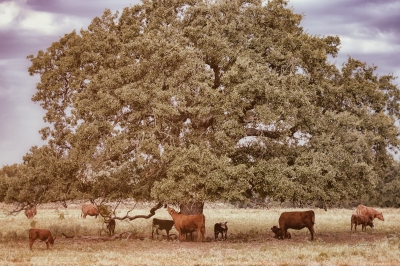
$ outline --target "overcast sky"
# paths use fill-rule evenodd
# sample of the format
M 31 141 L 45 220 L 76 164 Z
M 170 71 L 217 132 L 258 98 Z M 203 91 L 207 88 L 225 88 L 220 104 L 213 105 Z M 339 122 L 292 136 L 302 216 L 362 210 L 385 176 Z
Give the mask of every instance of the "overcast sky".
M 42 118 L 45 113 L 39 104 L 32 103 L 31 98 L 35 92 L 35 85 L 39 80 L 39 76 L 30 76 L 27 71 L 30 61 L 25 57 L 31 54 L 36 55 L 39 50 L 44 50 L 61 37 L 75 29 L 79 32 L 81 28 L 86 29 L 94 17 L 101 16 L 105 8 L 122 11 L 124 7 L 140 3 L 139 0 L 28 0 L 0 0 L 0 167 L 22 162 L 22 158 L 29 150 L 31 146 L 44 144 L 41 139 L 38 131 L 45 126 Z M 400 76 L 400 0 L 291 0 L 288 5 L 297 13 L 305 15 L 301 25 L 306 32 L 313 35 L 338 35 L 341 39 L 341 49 L 338 57 L 332 60 L 339 65 L 346 61 L 349 55 L 366 63 L 378 66 L 378 73 L 382 75 L 392 73 L 396 76 Z M 395 84 L 400 84 L 398 79 Z

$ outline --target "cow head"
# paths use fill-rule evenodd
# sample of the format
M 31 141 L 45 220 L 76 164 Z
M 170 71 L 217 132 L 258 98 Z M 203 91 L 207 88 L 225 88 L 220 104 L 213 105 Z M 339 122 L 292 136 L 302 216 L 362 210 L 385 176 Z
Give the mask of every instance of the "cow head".
M 377 213 L 375 217 L 383 221 L 384 221 L 384 218 L 382 213 Z
M 172 215 L 177 213 L 174 209 L 168 206 L 167 205 L 167 210 L 170 215 L 172 216 Z
M 273 226 L 271 229 L 271 231 L 275 233 L 276 234 L 280 232 L 282 230 L 276 226 Z
M 227 222 L 220 222 L 221 228 L 224 228 L 222 229 L 227 230 Z

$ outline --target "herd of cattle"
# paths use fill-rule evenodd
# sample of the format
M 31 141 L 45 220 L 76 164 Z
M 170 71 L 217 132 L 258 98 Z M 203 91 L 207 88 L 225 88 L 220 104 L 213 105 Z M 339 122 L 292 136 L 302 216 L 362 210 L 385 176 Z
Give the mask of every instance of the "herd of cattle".
M 179 213 L 174 209 L 168 206 L 167 211 L 173 220 L 166 220 L 153 218 L 152 225 L 152 237 L 154 240 L 154 233 L 159 234 L 159 230 L 165 230 L 167 234 L 167 239 L 170 240 L 170 231 L 174 226 L 178 233 L 179 241 L 184 241 L 189 239 L 193 240 L 192 232 L 197 232 L 197 242 L 204 241 L 206 232 L 205 229 L 205 218 L 204 214 L 192 215 L 188 215 Z M 274 238 L 281 239 L 290 239 L 291 235 L 287 229 L 294 229 L 299 230 L 307 227 L 311 235 L 311 240 L 314 240 L 315 234 L 314 228 L 315 220 L 315 214 L 313 210 L 305 211 L 283 212 L 278 219 L 279 227 L 274 225 L 270 230 L 275 234 Z M 366 231 L 366 226 L 374 227 L 373 220 L 377 218 L 384 221 L 383 214 L 370 207 L 360 204 L 356 209 L 356 214 L 351 215 L 351 232 L 356 229 L 357 225 L 362 225 L 362 231 Z M 49 244 L 53 245 L 55 240 L 49 230 L 45 229 L 30 229 L 29 234 L 30 248 L 32 251 L 32 245 L 37 240 L 45 242 L 48 250 Z M 219 234 L 221 234 L 221 239 L 226 241 L 228 228 L 227 222 L 219 222 L 214 225 L 214 234 L 215 240 L 218 240 Z M 100 213 L 97 207 L 91 204 L 83 204 L 81 217 L 86 218 L 87 215 L 97 217 Z M 115 228 L 115 219 L 106 220 L 108 232 L 113 236 Z M 30 207 L 25 210 L 25 215 L 30 219 L 36 215 L 36 207 Z

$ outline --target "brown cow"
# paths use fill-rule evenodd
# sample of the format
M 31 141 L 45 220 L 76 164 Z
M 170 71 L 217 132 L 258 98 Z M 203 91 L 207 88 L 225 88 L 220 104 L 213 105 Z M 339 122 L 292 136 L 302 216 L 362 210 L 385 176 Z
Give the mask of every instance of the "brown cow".
M 30 249 L 31 251 L 33 243 L 37 240 L 40 240 L 46 243 L 47 249 L 49 249 L 49 244 L 53 245 L 54 243 L 55 237 L 54 239 L 50 231 L 46 229 L 30 229 L 29 231 Z
M 275 234 L 274 238 L 281 239 L 283 240 L 284 239 L 282 233 L 281 229 L 279 227 L 275 226 L 274 225 L 271 229 L 271 231 Z M 285 238 L 291 239 L 291 235 L 288 231 L 287 234 Z
M 374 225 L 371 218 L 369 216 L 363 215 L 353 214 L 351 217 L 351 230 L 352 232 L 353 224 L 356 232 L 356 227 L 361 224 L 362 226 L 362 231 L 366 231 L 366 226 L 371 226 L 369 227 L 374 228 Z
M 82 210 L 81 217 L 86 218 L 87 215 L 91 216 L 95 216 L 96 219 L 99 214 L 99 211 L 95 205 L 91 204 L 83 204 L 82 206 Z
M 357 206 L 356 210 L 356 214 L 361 215 L 365 215 L 369 216 L 372 220 L 372 221 L 376 218 L 380 219 L 380 220 L 384 221 L 384 218 L 382 213 L 377 211 L 374 209 L 370 207 L 368 207 L 364 205 L 361 204 Z
M 280 216 L 279 219 L 279 227 L 281 228 L 282 236 L 288 237 L 287 232 L 288 229 L 294 229 L 298 230 L 302 229 L 306 227 L 308 228 L 311 234 L 311 240 L 315 239 L 314 238 L 315 230 L 314 232 L 315 216 L 314 211 L 310 210 L 308 211 L 283 212 Z
M 28 219 L 30 219 L 34 217 L 37 213 L 36 208 L 35 206 L 29 206 L 31 207 L 26 207 L 25 210 L 25 214 Z
M 167 208 L 168 212 L 171 216 L 174 222 L 175 227 L 179 234 L 179 241 L 183 241 L 186 235 L 185 234 L 190 232 L 192 231 L 196 231 L 197 233 L 197 241 L 202 241 L 204 240 L 205 232 L 205 218 L 204 214 L 192 215 L 186 215 L 177 213 L 174 209 L 168 206 Z

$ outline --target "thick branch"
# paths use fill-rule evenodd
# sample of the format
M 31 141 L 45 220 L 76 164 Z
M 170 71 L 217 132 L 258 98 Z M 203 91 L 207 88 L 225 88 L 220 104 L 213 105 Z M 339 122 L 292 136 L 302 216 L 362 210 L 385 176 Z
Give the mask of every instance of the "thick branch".
M 123 217 L 111 217 L 114 219 L 118 220 L 122 220 L 129 219 L 130 221 L 135 219 L 140 218 L 148 219 L 153 216 L 155 215 L 155 211 L 161 208 L 164 205 L 160 202 L 158 202 L 158 204 L 150 210 L 150 214 L 146 215 L 141 215 L 129 216 L 128 214 Z

